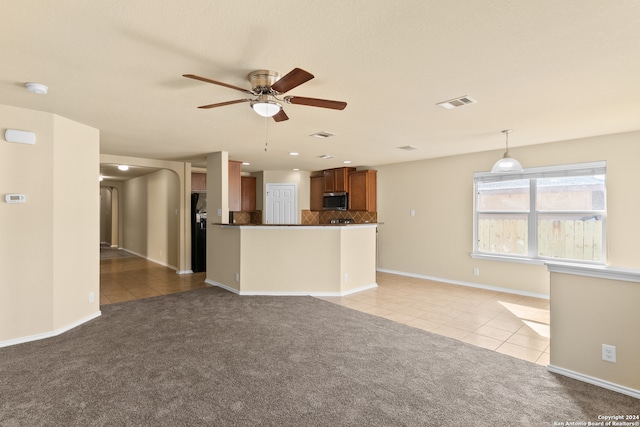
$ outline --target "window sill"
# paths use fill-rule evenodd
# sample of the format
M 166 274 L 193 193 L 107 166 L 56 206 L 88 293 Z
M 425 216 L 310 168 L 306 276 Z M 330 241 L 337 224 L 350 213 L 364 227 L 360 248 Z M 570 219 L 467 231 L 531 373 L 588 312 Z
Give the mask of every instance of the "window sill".
M 517 263 L 535 265 L 544 265 L 548 263 L 543 260 L 527 258 L 515 257 L 496 255 L 485 254 L 471 253 L 470 256 L 471 258 L 476 259 L 496 261 Z

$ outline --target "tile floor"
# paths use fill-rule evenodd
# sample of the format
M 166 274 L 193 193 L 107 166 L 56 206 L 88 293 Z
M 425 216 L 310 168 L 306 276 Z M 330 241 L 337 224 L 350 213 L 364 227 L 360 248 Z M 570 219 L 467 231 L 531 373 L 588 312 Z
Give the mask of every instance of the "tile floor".
M 379 272 L 377 276 L 377 288 L 344 297 L 321 297 L 321 299 L 350 308 L 382 317 L 542 365 L 549 364 L 549 300 L 535 298 L 449 284 Z M 204 282 L 206 273 L 179 275 L 173 270 L 138 257 L 101 259 L 100 305 L 102 305 L 208 287 Z
M 139 257 L 127 257 L 123 258 L 104 259 L 100 260 L 100 301 L 101 305 L 138 299 L 202 288 L 209 286 L 205 283 L 206 273 L 199 273 L 180 275 L 174 270 L 146 260 Z
M 321 299 L 392 320 L 542 365 L 549 365 L 549 335 L 549 300 L 449 284 L 379 272 L 377 276 L 378 288 L 361 292 L 345 297 L 322 297 Z

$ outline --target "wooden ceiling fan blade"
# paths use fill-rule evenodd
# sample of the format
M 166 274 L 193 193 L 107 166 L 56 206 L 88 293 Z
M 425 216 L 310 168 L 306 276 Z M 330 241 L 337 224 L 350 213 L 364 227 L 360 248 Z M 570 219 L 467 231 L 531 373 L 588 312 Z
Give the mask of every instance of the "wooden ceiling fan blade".
M 306 71 L 299 68 L 295 68 L 287 74 L 274 83 L 271 87 L 273 90 L 279 93 L 285 93 L 294 88 L 314 78 L 312 74 Z
M 184 74 L 183 77 L 185 77 L 201 81 L 218 85 L 237 90 L 251 95 L 255 95 L 252 91 L 232 85 L 214 80 L 192 74 Z
M 278 113 L 273 116 L 274 121 L 279 122 L 284 121 L 289 119 L 283 109 L 281 109 Z
M 238 99 L 240 100 L 227 101 L 225 102 L 206 105 L 200 106 L 197 108 L 204 109 L 208 109 L 218 107 L 235 104 L 240 103 L 253 101 L 250 99 Z
M 286 102 L 292 104 L 305 105 L 309 106 L 326 108 L 339 110 L 343 110 L 347 106 L 347 102 L 328 100 L 321 99 L 302 97 L 292 96 L 288 96 L 284 98 Z

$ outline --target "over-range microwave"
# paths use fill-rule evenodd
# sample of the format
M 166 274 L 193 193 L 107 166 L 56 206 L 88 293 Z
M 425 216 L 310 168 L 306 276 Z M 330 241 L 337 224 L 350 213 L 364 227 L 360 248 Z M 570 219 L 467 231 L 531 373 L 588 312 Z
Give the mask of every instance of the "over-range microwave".
M 348 210 L 348 193 L 344 192 L 336 192 L 334 193 L 323 193 L 323 210 Z

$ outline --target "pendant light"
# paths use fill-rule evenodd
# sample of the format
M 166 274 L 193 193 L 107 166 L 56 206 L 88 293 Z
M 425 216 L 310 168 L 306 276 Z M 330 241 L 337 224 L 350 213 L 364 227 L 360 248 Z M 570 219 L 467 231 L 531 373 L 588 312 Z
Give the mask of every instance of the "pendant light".
M 493 173 L 498 173 L 521 172 L 524 170 L 520 163 L 509 155 L 508 141 L 509 133 L 513 131 L 510 129 L 501 131 L 506 135 L 506 150 L 502 158 L 495 163 L 491 171 Z

